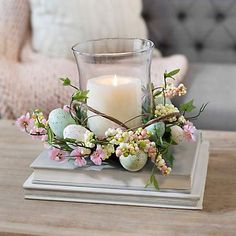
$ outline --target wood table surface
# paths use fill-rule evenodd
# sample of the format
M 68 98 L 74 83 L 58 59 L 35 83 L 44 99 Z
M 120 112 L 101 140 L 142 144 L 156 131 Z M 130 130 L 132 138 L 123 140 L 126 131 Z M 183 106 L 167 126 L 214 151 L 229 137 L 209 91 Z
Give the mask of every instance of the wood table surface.
M 24 195 L 22 185 L 26 179 L 33 171 L 28 167 L 42 149 L 42 145 L 39 141 L 34 141 L 16 128 L 13 121 L 0 121 L 0 235 L 46 235 L 50 236 L 71 235 L 154 235 L 236 235 L 236 132 L 204 131 L 203 136 L 210 141 L 210 155 L 206 185 L 204 200 L 204 208 L 202 211 L 190 210 L 179 210 L 129 206 L 56 202 L 50 201 L 24 200 Z

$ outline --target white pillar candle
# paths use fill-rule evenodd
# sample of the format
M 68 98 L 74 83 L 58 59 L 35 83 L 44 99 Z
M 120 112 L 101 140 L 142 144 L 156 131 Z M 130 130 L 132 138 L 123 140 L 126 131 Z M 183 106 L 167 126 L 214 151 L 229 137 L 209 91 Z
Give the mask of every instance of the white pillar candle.
M 137 78 L 116 76 L 117 75 L 108 75 L 94 78 L 88 80 L 87 84 L 87 88 L 89 91 L 88 97 L 87 104 L 93 108 L 99 111 L 115 118 L 122 122 L 125 122 L 130 119 L 136 116 L 141 115 L 142 109 L 141 81 L 141 80 Z M 115 123 L 107 119 L 100 116 L 95 116 L 88 119 L 88 127 L 99 137 L 104 136 L 105 132 L 108 128 L 117 127 Z M 141 117 L 138 118 L 127 123 L 127 127 L 133 127 L 139 125 L 141 122 Z M 87 116 L 91 116 L 96 115 L 88 110 Z

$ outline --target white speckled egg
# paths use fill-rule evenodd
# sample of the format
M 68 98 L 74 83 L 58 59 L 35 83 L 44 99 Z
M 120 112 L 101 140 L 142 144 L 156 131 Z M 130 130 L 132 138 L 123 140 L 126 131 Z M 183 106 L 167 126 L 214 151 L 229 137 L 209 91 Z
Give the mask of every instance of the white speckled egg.
M 84 127 L 80 125 L 72 124 L 73 125 L 69 125 L 64 129 L 63 134 L 64 139 L 68 138 L 73 139 L 75 139 L 79 141 L 84 141 L 84 135 L 86 131 L 87 131 L 89 130 Z
M 119 158 L 121 164 L 126 170 L 131 171 L 138 171 L 142 169 L 145 165 L 147 161 L 147 154 L 143 152 L 139 152 L 138 154 L 134 155 L 130 155 L 126 157 L 122 155 Z
M 172 126 L 171 129 L 171 136 L 174 142 L 176 142 L 178 144 L 182 142 L 183 142 L 184 138 L 184 132 L 182 128 L 176 125 L 174 126 Z
M 84 141 L 84 133 L 89 130 L 80 125 L 71 124 L 73 125 L 69 125 L 64 129 L 63 134 L 64 139 L 68 138 L 73 139 L 75 139 L 79 141 Z M 81 152 L 84 154 L 88 154 L 87 155 L 91 153 L 90 149 L 85 148 L 81 148 Z M 73 149 L 76 148 L 75 146 L 67 144 Z
M 74 120 L 69 113 L 60 108 L 58 108 L 53 110 L 52 110 L 49 115 L 49 120 L 48 118 L 49 125 L 52 130 L 54 134 L 60 138 L 63 138 L 63 132 L 66 126 L 70 125 L 71 124 L 75 124 L 75 122 Z

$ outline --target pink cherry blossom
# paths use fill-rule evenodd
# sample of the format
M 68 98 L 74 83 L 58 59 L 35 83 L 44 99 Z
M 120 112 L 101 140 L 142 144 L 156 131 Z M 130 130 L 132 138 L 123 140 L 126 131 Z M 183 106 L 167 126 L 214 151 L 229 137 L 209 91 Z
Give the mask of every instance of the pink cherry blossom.
M 74 164 L 80 167 L 84 166 L 86 165 L 86 161 L 81 152 L 81 149 L 79 148 L 77 148 L 71 152 L 70 155 L 72 157 L 75 159 Z
M 25 113 L 27 114 L 23 115 L 16 120 L 16 124 L 22 131 L 26 131 L 26 129 L 30 129 L 32 128 L 34 124 L 34 120 L 31 118 L 29 113 Z
M 102 163 L 103 158 L 104 160 L 105 154 L 101 146 L 99 145 L 98 144 L 96 151 L 94 151 L 90 157 L 91 161 L 96 165 L 101 165 Z
M 50 157 L 51 159 L 59 162 L 63 162 L 68 154 L 67 152 L 56 148 L 52 148 L 50 151 Z
M 48 140 L 47 139 L 46 130 L 44 128 L 40 127 L 41 128 L 34 126 L 30 131 L 30 136 L 31 134 L 33 139 L 38 139 L 44 141 Z
M 192 122 L 187 121 L 183 127 L 184 135 L 185 140 L 190 141 L 195 141 L 196 139 L 194 135 L 194 134 L 196 130 L 196 129 Z
M 69 113 L 70 109 L 69 105 L 64 105 L 63 108 L 63 110 Z

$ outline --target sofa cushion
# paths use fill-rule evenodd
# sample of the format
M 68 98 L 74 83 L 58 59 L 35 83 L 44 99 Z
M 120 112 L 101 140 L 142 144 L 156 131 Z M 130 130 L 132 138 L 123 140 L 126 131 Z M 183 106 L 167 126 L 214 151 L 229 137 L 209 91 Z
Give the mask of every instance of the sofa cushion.
M 177 104 L 188 101 L 194 98 L 194 102 L 198 108 L 204 103 L 209 102 L 207 107 L 198 120 L 194 121 L 197 127 L 203 129 L 208 129 L 236 131 L 236 95 L 235 91 L 236 85 L 236 79 L 234 78 L 236 75 L 236 69 L 235 64 L 200 64 L 190 64 L 189 70 L 186 76 L 186 80 L 184 82 L 188 89 L 188 94 L 175 100 Z
M 72 0 L 68 1 L 60 0 L 30 0 L 32 13 L 33 47 L 35 50 L 46 55 L 56 57 L 63 57 L 72 58 L 71 46 L 76 43 L 92 39 L 100 38 L 123 37 L 136 37 L 147 38 L 146 26 L 141 16 L 142 4 L 141 0 L 99 0 L 99 4 L 97 0 Z

